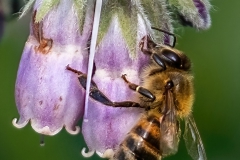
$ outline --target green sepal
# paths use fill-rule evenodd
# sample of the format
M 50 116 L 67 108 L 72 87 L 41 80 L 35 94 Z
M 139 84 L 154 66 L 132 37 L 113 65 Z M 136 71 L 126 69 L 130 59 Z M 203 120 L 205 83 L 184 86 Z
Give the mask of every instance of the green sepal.
M 21 18 L 29 12 L 27 11 L 30 11 L 36 0 L 29 0 L 25 5 L 22 10 L 21 13 L 20 17 L 18 18 Z
M 141 0 L 141 3 L 144 9 L 145 13 L 151 24 L 151 27 L 156 27 L 160 29 L 162 29 L 169 32 L 173 32 L 172 22 L 171 18 L 170 13 L 167 9 L 167 5 L 165 0 L 152 0 L 151 4 L 150 2 L 149 4 L 149 0 Z M 160 42 L 162 41 L 164 37 L 164 32 L 154 31 L 152 35 L 155 39 Z
M 50 10 L 59 4 L 60 0 L 43 0 L 40 7 L 39 8 L 36 14 L 36 17 L 35 22 L 39 22 L 42 21 L 42 20 L 47 14 Z
M 121 0 L 112 0 L 105 3 L 104 4 L 102 10 L 98 36 L 98 44 L 103 38 L 107 32 L 112 21 L 114 17 L 118 17 L 117 18 L 123 37 L 127 44 L 128 49 L 130 53 L 130 57 L 134 58 L 136 54 L 137 48 L 137 29 L 138 19 L 137 14 L 138 16 L 137 6 L 132 4 L 131 1 Z
M 74 0 L 74 6 L 76 10 L 79 22 L 80 33 L 81 31 L 82 33 L 85 18 L 86 10 L 86 6 L 87 0 Z
M 209 14 L 210 8 L 211 10 L 211 5 L 209 2 L 209 0 L 199 0 L 194 2 L 194 0 L 167 0 L 168 3 L 171 9 L 175 13 L 174 15 L 176 16 L 175 19 L 180 19 L 180 22 L 183 22 L 183 18 L 187 22 L 182 23 L 185 25 L 189 25 L 198 29 L 208 29 L 211 25 L 211 19 Z M 204 19 L 199 12 L 199 9 L 197 8 L 195 4 L 197 2 L 204 6 L 204 11 L 206 15 Z M 175 15 L 179 15 L 183 17 L 179 18 L 178 16 Z M 203 8 L 201 8 L 201 13 L 203 10 Z

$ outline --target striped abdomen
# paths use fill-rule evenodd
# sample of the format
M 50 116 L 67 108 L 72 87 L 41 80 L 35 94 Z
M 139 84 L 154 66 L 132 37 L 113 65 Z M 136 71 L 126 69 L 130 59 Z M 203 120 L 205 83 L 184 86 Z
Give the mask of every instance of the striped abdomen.
M 116 151 L 113 158 L 115 160 L 160 160 L 161 158 L 160 143 L 160 125 L 159 118 L 155 116 L 143 116 L 135 126 L 127 135 L 127 136 Z

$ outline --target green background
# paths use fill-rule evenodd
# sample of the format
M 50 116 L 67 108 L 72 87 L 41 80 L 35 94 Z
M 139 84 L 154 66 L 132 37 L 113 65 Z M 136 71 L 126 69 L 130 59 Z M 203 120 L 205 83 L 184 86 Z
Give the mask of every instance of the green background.
M 240 1 L 211 1 L 213 8 L 211 12 L 212 22 L 212 27 L 206 31 L 197 31 L 190 28 L 178 29 L 178 43 L 177 48 L 184 51 L 190 58 L 193 64 L 193 70 L 195 77 L 195 81 L 196 99 L 194 107 L 194 116 L 199 130 L 204 143 L 207 154 L 209 160 L 235 160 L 240 159 L 240 68 L 240 22 L 239 11 Z M 14 88 L 17 70 L 23 48 L 28 35 L 29 24 L 28 23 L 30 17 L 26 17 L 17 21 L 17 20 L 6 23 L 4 35 L 0 43 L 0 110 L 0 160 L 10 160 L 14 159 L 23 160 L 39 160 L 43 159 L 48 160 L 56 159 L 61 160 L 75 160 L 84 159 L 80 153 L 81 149 L 85 146 L 81 135 L 71 136 L 64 129 L 54 137 L 45 137 L 46 146 L 40 147 L 39 143 L 40 137 L 29 125 L 20 130 L 14 127 L 11 122 L 14 117 L 19 117 L 14 100 Z M 166 158 L 168 160 L 186 160 L 190 159 L 187 153 L 183 141 L 181 141 L 179 151 L 176 155 Z M 99 159 L 98 156 L 94 156 L 88 160 Z

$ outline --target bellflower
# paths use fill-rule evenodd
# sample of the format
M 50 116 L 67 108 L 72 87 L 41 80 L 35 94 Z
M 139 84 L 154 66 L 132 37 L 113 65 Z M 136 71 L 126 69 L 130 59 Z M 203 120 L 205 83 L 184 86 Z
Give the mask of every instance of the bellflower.
M 87 43 L 91 33 L 91 26 L 93 14 L 93 8 L 85 8 L 84 5 L 91 4 L 92 2 L 75 1 L 63 0 L 38 0 L 34 1 L 29 1 L 23 12 L 24 14 L 34 3 L 32 21 L 30 27 L 30 34 L 25 46 L 19 66 L 16 83 L 15 94 L 16 103 L 20 116 L 19 120 L 14 119 L 13 124 L 18 128 L 22 128 L 30 121 L 33 128 L 37 133 L 48 135 L 55 135 L 62 129 L 63 125 L 69 133 L 75 134 L 79 132 L 79 127 L 76 127 L 77 122 L 81 117 L 83 113 L 83 105 L 84 93 L 78 85 L 74 76 L 65 69 L 68 64 L 77 69 L 86 72 L 87 61 L 88 57 Z M 86 12 L 86 16 L 84 16 L 84 12 Z M 83 24 L 84 20 L 87 22 Z
M 33 128 L 39 133 L 49 135 L 53 135 L 59 132 L 63 126 L 71 133 L 77 133 L 76 123 L 83 115 L 85 90 L 78 83 L 76 75 L 65 69 L 67 65 L 75 69 L 87 74 L 88 60 L 89 55 L 88 50 L 88 43 L 91 36 L 95 4 L 96 0 L 30 0 L 23 11 L 23 15 L 33 4 L 33 18 L 30 26 L 31 30 L 30 35 L 24 49 L 18 72 L 16 84 L 16 102 L 20 116 L 19 120 L 14 119 L 14 125 L 20 128 L 24 126 L 30 121 Z M 200 27 L 195 18 L 205 19 L 202 13 L 208 14 L 209 6 L 204 6 L 205 3 L 195 3 L 194 13 L 183 7 L 183 0 L 172 1 L 158 0 L 114 0 L 103 0 L 101 16 L 98 32 L 98 36 L 94 61 L 94 71 L 91 79 L 96 83 L 99 89 L 112 101 L 120 102 L 123 101 L 138 101 L 136 92 L 130 90 L 128 86 L 121 77 L 123 74 L 127 74 L 127 79 L 133 83 L 140 84 L 140 75 L 145 66 L 149 63 L 150 56 L 142 53 L 139 49 L 139 42 L 144 36 L 149 35 L 158 43 L 170 44 L 173 41 L 169 35 L 151 29 L 152 26 L 162 29 L 169 32 L 173 32 L 172 21 L 172 16 L 177 15 L 168 8 L 177 8 L 178 13 L 188 13 L 193 15 L 182 14 L 186 21 L 192 22 L 193 26 L 199 29 L 203 29 L 207 27 Z M 110 106 L 106 106 L 99 102 L 90 98 L 88 104 L 88 112 L 84 114 L 87 121 L 83 121 L 82 128 L 82 132 L 89 151 L 87 154 L 84 148 L 81 153 L 86 157 L 92 155 L 95 151 L 102 157 L 111 157 L 113 151 L 120 143 L 124 138 L 127 133 L 137 121 L 144 110 L 137 108 L 115 108 Z M 194 16 L 193 20 L 186 18 Z M 191 0 L 192 4 L 196 0 Z
M 144 54 L 140 51 L 138 45 L 142 37 L 148 34 L 152 35 L 158 43 L 170 44 L 171 42 L 169 35 L 161 35 L 151 30 L 151 26 L 155 26 L 170 32 L 173 32 L 171 15 L 174 16 L 175 12 L 170 12 L 167 8 L 172 7 L 171 1 L 164 1 L 154 0 L 150 2 L 146 0 L 136 1 L 124 1 L 115 0 L 111 1 L 105 1 L 105 2 L 102 8 L 99 36 L 99 41 L 96 52 L 95 59 L 95 64 L 96 70 L 93 79 L 109 99 L 113 101 L 136 101 L 137 94 L 131 91 L 121 78 L 121 74 L 126 74 L 129 81 L 140 84 L 139 78 L 142 71 L 149 61 L 149 56 Z M 84 156 L 91 156 L 95 151 L 99 156 L 108 158 L 112 156 L 112 150 L 114 150 L 124 138 L 128 132 L 138 120 L 142 110 L 134 108 L 115 108 L 107 106 L 93 100 L 89 100 L 88 122 L 84 121 L 82 126 L 84 138 L 90 151 L 87 155 L 85 152 L 85 148 L 82 152 Z M 208 2 L 200 3 L 203 1 L 191 1 L 195 6 L 189 9 L 189 16 L 196 16 L 192 19 L 188 20 L 192 22 L 192 26 L 198 29 L 205 29 L 210 26 L 209 10 L 210 6 Z M 175 6 L 181 9 L 185 4 L 180 1 Z M 185 7 L 184 13 L 188 11 Z M 205 23 L 200 23 L 202 19 Z M 181 13 L 183 10 L 179 10 Z
M 128 79 L 136 84 L 140 84 L 140 79 L 139 79 L 142 69 L 149 63 L 150 55 L 144 55 L 139 49 L 139 41 L 146 35 L 151 34 L 151 24 L 155 26 L 172 32 L 172 27 L 170 18 L 164 4 L 153 1 L 157 5 L 153 6 L 146 1 L 143 5 L 136 1 L 128 1 L 124 3 L 118 0 L 113 1 L 108 1 L 103 4 L 99 29 L 99 33 L 98 44 L 94 61 L 96 70 L 93 79 L 108 98 L 113 101 L 137 101 L 137 93 L 129 89 L 128 85 L 122 80 L 121 75 L 126 74 Z M 83 149 L 83 156 L 90 156 L 95 151 L 102 157 L 111 157 L 111 150 L 117 147 L 124 138 L 126 134 L 138 120 L 143 110 L 136 108 L 115 108 L 104 105 L 94 100 L 90 99 L 89 103 L 88 120 L 87 122 L 84 121 L 82 125 L 83 135 L 90 152 L 86 154 Z M 158 37 L 159 43 L 164 43 L 164 36 L 162 33 L 156 34 Z M 166 41 L 170 39 L 168 36 L 165 36 Z M 149 12 L 145 14 L 144 10 Z M 148 14 L 152 14 L 151 18 Z

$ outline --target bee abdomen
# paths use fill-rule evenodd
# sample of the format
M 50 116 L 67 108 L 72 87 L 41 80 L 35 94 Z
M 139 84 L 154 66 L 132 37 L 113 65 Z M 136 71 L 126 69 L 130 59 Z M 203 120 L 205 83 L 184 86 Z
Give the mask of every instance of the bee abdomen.
M 115 160 L 157 160 L 161 159 L 160 142 L 160 123 L 157 117 L 153 116 L 148 117 L 144 116 L 143 116 L 132 130 L 128 134 L 124 141 L 123 141 L 118 149 L 115 154 L 114 157 Z

